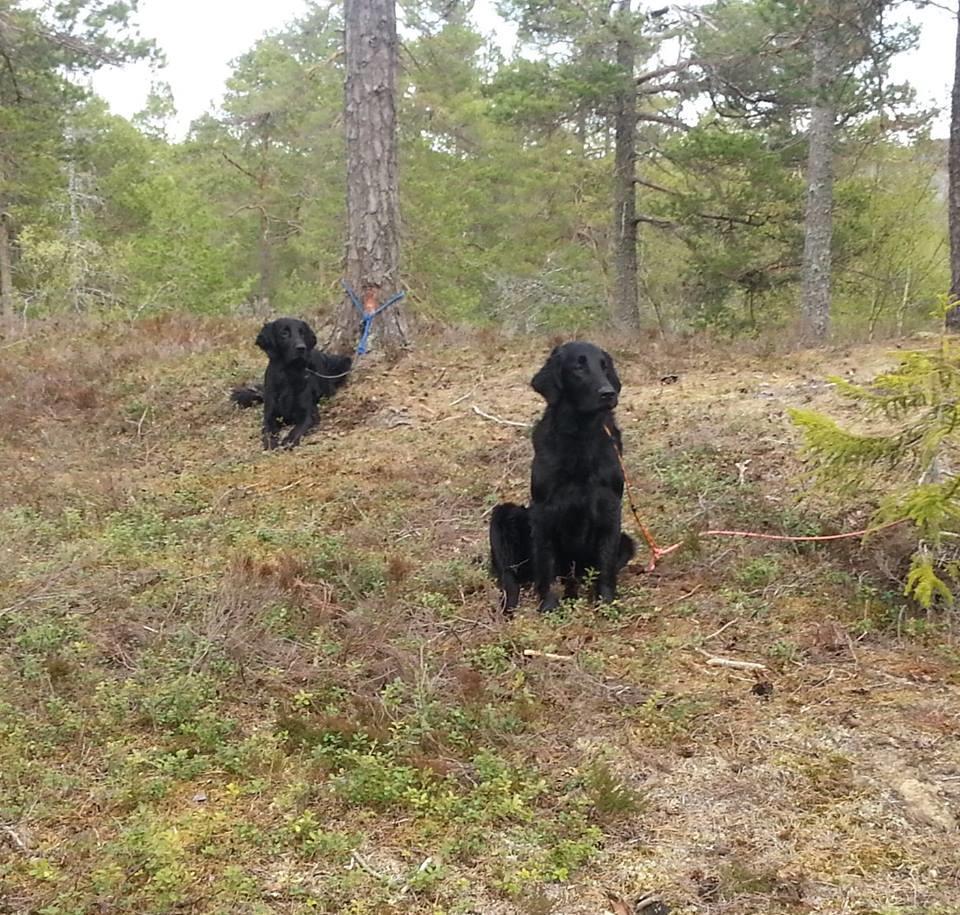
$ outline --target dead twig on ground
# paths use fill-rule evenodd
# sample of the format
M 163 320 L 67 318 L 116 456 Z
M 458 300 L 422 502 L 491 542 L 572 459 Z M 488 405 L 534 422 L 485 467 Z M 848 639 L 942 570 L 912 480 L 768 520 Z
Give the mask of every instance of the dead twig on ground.
M 738 472 L 738 486 L 740 487 L 745 486 L 746 474 L 752 459 L 745 459 L 744 461 L 735 463 L 735 466 Z
M 563 661 L 571 661 L 575 660 L 575 656 L 567 655 L 562 655 L 550 652 L 546 652 L 532 649 L 525 649 L 522 653 L 524 657 L 533 657 L 542 658 L 550 660 Z
M 455 406 L 471 397 L 484 382 L 484 377 L 482 374 L 476 385 L 471 390 L 459 397 L 449 403 L 448 406 L 452 407 Z
M 848 631 L 844 630 L 844 634 L 847 642 L 850 654 L 855 666 L 859 668 L 860 664 L 859 658 L 854 648 L 854 643 Z
M 687 592 L 660 605 L 661 610 L 662 609 L 673 606 L 682 602 L 690 598 L 703 588 L 703 584 L 699 584 Z
M 718 636 L 728 628 L 740 622 L 740 617 L 735 617 L 726 623 L 718 629 L 705 637 L 700 641 L 704 642 L 708 641 Z
M 266 484 L 255 484 L 246 486 L 246 490 L 251 490 L 261 495 L 267 494 L 272 495 L 278 494 L 302 486 L 305 488 L 312 488 L 313 484 L 308 482 L 306 477 L 302 477 L 274 490 L 269 490 Z
M 377 880 L 392 888 L 399 888 L 403 886 L 403 881 L 378 871 L 362 858 L 358 852 L 352 851 L 350 861 L 347 865 L 347 869 L 351 869 L 355 866 Z
M 476 404 L 471 404 L 473 412 L 481 417 L 500 424 L 523 428 L 530 428 L 531 424 L 501 418 L 486 412 L 479 408 Z
M 720 667 L 738 670 L 767 670 L 766 666 L 758 662 L 743 661 L 713 656 L 704 650 L 696 649 L 707 658 L 707 665 L 713 667 Z

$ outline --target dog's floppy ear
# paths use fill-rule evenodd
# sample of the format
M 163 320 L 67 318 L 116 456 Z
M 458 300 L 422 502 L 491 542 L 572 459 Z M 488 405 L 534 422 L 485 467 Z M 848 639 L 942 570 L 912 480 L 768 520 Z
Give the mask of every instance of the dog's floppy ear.
M 545 363 L 532 379 L 531 384 L 534 390 L 542 396 L 550 406 L 556 404 L 560 399 L 562 388 L 561 359 L 560 357 L 561 347 L 555 347 Z
M 606 361 L 606 366 L 605 373 L 608 380 L 618 394 L 621 392 L 622 385 L 614 366 L 614 361 L 608 352 L 603 351 L 603 356 Z
M 274 357 L 277 353 L 276 328 L 276 322 L 269 322 L 264 325 L 258 335 L 255 342 L 257 346 L 263 350 L 269 357 Z
M 309 350 L 314 349 L 317 343 L 317 338 L 311 327 L 304 321 L 300 321 L 303 334 L 304 342 L 305 342 Z

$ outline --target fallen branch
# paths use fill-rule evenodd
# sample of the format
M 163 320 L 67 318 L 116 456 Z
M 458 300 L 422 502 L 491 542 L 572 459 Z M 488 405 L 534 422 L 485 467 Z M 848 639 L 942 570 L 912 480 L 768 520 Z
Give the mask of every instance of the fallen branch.
M 525 649 L 522 653 L 524 657 L 530 657 L 543 658 L 548 660 L 565 661 L 571 661 L 575 660 L 575 656 L 563 655 L 531 649 Z
M 401 888 L 404 884 L 404 880 L 392 877 L 386 874 L 379 872 L 363 859 L 358 852 L 353 851 L 347 867 L 349 870 L 354 865 L 375 879 L 383 883 L 392 888 Z
M 708 641 L 718 636 L 731 626 L 734 625 L 740 621 L 737 616 L 729 621 L 712 633 L 704 637 L 701 641 L 704 642 Z
M 529 428 L 531 424 L 504 419 L 488 413 L 480 409 L 476 404 L 471 404 L 474 413 L 486 419 L 502 424 L 523 428 Z
M 268 484 L 253 484 L 246 487 L 247 490 L 251 490 L 259 494 L 274 494 L 281 493 L 302 485 L 307 481 L 307 477 L 302 477 L 284 486 L 272 491 L 268 489 Z
M 355 866 L 391 889 L 398 890 L 400 896 L 406 895 L 410 889 L 410 882 L 401 878 L 395 878 L 383 873 L 379 872 L 363 859 L 358 852 L 353 851 L 346 869 L 351 869 Z M 433 856 L 429 856 L 417 867 L 417 873 L 424 873 L 434 862 Z
M 703 588 L 703 584 L 699 584 L 689 591 L 660 605 L 663 608 L 672 606 L 690 598 Z
M 466 393 L 452 401 L 447 405 L 451 407 L 455 406 L 472 396 L 483 382 L 483 377 L 482 374 L 480 379 L 474 387 Z
M 739 670 L 767 670 L 766 666 L 760 663 L 715 657 L 708 656 L 707 665 L 714 667 L 720 667 Z

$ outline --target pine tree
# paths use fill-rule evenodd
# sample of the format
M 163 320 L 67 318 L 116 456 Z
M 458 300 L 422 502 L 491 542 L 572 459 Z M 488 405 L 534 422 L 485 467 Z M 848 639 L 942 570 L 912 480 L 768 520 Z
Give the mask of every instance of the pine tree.
M 835 159 L 843 132 L 886 109 L 903 108 L 911 93 L 887 79 L 892 57 L 914 45 L 917 36 L 911 28 L 886 22 L 885 17 L 897 0 L 820 0 L 777 2 L 770 0 L 742 2 L 717 2 L 703 9 L 703 23 L 695 32 L 695 49 L 707 73 L 711 98 L 721 113 L 764 128 L 784 139 L 807 140 L 806 199 L 800 313 L 803 336 L 811 342 L 823 341 L 829 333 L 833 276 Z
M 346 278 L 369 316 L 400 290 L 400 231 L 396 97 L 398 54 L 395 0 L 348 0 L 344 7 L 346 76 L 344 118 L 347 153 L 347 223 Z M 404 311 L 398 301 L 379 317 L 374 332 L 387 350 L 397 351 L 409 342 Z M 333 348 L 342 350 L 354 347 L 358 322 L 351 296 L 346 296 L 338 311 L 332 341 Z
M 960 331 L 960 5 L 957 6 L 954 69 L 951 99 L 951 110 L 950 133 L 948 151 L 948 198 L 949 202 L 948 215 L 950 247 L 951 281 L 950 291 L 951 307 L 946 316 L 947 327 L 954 332 Z
M 65 182 L 55 162 L 69 144 L 64 131 L 67 119 L 86 94 L 73 79 L 108 64 L 115 65 L 152 55 L 153 44 L 131 36 L 131 15 L 135 4 L 108 2 L 104 0 L 74 0 L 68 3 L 42 4 L 13 0 L 0 4 L 0 202 L 0 319 L 10 316 L 13 307 L 15 262 L 13 254 L 16 238 L 36 210 L 60 191 Z
M 584 155 L 592 144 L 607 150 L 612 138 L 610 248 L 614 277 L 611 286 L 611 316 L 620 327 L 635 328 L 640 325 L 639 298 L 640 268 L 638 252 L 638 219 L 636 215 L 638 124 L 672 128 L 685 125 L 661 111 L 664 97 L 679 91 L 676 72 L 685 69 L 685 64 L 660 68 L 651 61 L 666 36 L 659 18 L 664 11 L 648 12 L 627 0 L 564 0 L 555 4 L 544 4 L 535 0 L 506 0 L 502 6 L 503 12 L 517 22 L 521 40 L 537 52 L 538 62 L 520 60 L 502 71 L 504 88 L 515 87 L 524 72 L 535 79 L 547 77 L 546 88 L 530 83 L 530 95 L 535 102 L 527 108 L 553 121 L 552 130 L 576 130 Z M 653 69 L 637 74 L 637 67 L 649 60 Z M 543 98 L 545 88 L 550 99 Z

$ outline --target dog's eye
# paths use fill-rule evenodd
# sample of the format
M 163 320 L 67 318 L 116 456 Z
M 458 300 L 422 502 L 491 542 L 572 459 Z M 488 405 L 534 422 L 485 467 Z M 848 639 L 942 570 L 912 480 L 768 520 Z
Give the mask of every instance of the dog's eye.
M 578 365 L 582 367 L 587 365 L 587 357 L 581 354 L 578 358 Z
M 607 364 L 606 360 L 602 359 L 600 363 L 601 369 L 606 370 L 607 366 Z

